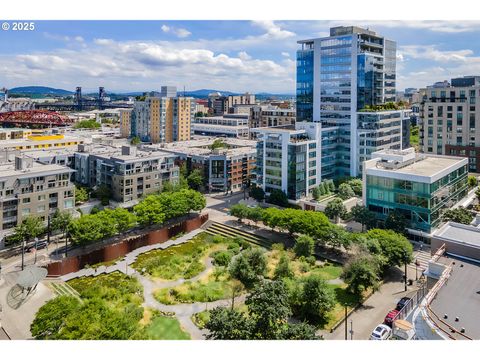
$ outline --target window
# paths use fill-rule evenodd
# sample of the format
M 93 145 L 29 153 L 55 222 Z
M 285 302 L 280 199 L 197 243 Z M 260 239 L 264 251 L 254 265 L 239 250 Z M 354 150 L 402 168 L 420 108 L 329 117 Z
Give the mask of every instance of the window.
M 37 208 L 37 212 L 41 212 L 45 211 L 45 205 L 39 205 Z
M 26 209 L 22 209 L 22 215 L 25 216 L 30 214 L 30 208 L 24 208 Z
M 38 201 L 44 201 L 46 198 L 46 196 L 44 195 L 39 195 L 38 197 Z
M 26 204 L 30 203 L 30 198 L 24 198 L 23 200 L 22 198 L 22 203 Z

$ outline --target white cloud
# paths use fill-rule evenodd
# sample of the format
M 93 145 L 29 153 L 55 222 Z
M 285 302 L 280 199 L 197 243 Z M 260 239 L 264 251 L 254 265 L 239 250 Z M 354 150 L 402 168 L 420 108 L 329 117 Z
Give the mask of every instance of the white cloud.
M 460 33 L 478 31 L 480 28 L 480 21 L 473 21 L 465 20 L 467 21 L 431 20 L 337 20 L 333 21 L 320 21 L 322 27 L 347 26 L 355 25 L 366 28 L 373 28 L 375 31 L 375 27 L 398 28 L 403 29 L 408 28 L 425 30 L 434 32 L 447 33 Z
M 177 37 L 182 38 L 188 37 L 192 33 L 186 29 L 182 28 L 177 28 L 168 26 L 164 24 L 164 25 L 161 26 L 161 30 L 166 33 L 170 33 L 170 32 L 176 35 Z
M 14 56 L 0 56 L 0 69 L 16 69 L 6 76 L 7 87 L 12 84 L 16 86 L 27 85 L 33 83 L 55 86 L 59 78 L 66 83 L 66 87 L 72 89 L 76 86 L 82 86 L 86 88 L 94 88 L 98 86 L 104 86 L 112 91 L 121 90 L 141 90 L 158 89 L 162 84 L 169 83 L 175 84 L 179 87 L 185 85 L 190 89 L 213 87 L 234 91 L 267 91 L 294 92 L 295 68 L 291 59 L 285 59 L 281 62 L 256 58 L 242 50 L 235 56 L 220 52 L 214 52 L 207 48 L 199 48 L 198 44 L 191 47 L 180 46 L 176 43 L 145 41 L 117 41 L 109 39 L 95 39 L 93 43 L 81 48 L 58 50 L 40 53 L 25 54 Z
M 275 24 L 275 22 L 271 20 L 255 20 L 257 21 L 252 21 L 253 24 L 265 30 L 266 32 L 263 36 L 264 38 L 277 39 L 284 39 L 292 37 L 296 35 L 295 33 L 287 30 L 282 29 L 279 25 Z
M 407 45 L 405 46 L 400 46 L 397 53 L 397 58 L 400 57 L 402 58 L 425 59 L 438 62 L 465 62 L 474 54 L 472 50 L 468 49 L 458 50 L 439 50 L 436 45 Z
M 287 52 L 283 52 L 280 54 L 284 57 L 285 57 L 289 58 L 290 56 L 291 55 Z

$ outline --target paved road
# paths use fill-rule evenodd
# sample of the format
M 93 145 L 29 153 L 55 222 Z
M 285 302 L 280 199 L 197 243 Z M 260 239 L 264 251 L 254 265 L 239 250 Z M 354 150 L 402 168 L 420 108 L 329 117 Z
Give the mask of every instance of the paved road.
M 373 329 L 379 324 L 383 323 L 384 318 L 389 311 L 395 308 L 397 302 L 404 296 L 416 291 L 416 286 L 410 286 L 407 292 L 404 291 L 403 272 L 395 267 L 389 274 L 381 288 L 368 299 L 367 299 L 363 305 L 348 317 L 348 331 L 350 331 L 352 322 L 354 331 L 353 340 L 368 340 Z M 341 325 L 332 333 L 323 333 L 325 339 L 330 340 L 345 340 L 345 326 Z M 348 339 L 350 339 L 350 333 L 348 333 Z

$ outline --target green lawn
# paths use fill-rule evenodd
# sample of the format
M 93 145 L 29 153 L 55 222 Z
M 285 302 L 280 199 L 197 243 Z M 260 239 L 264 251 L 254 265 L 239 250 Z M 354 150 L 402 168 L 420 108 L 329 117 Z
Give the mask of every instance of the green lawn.
M 190 335 L 181 328 L 178 320 L 174 317 L 169 317 L 161 315 L 155 315 L 145 329 L 145 332 L 149 340 L 187 340 L 191 339 Z
M 331 280 L 339 278 L 342 273 L 342 266 L 340 265 L 328 263 L 322 266 L 316 266 L 311 270 L 311 274 L 315 274 L 320 276 L 321 277 L 325 280 Z

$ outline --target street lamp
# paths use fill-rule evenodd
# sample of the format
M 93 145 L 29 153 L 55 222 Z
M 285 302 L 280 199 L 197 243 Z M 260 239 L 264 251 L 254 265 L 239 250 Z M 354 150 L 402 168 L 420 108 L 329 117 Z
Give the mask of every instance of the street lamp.
M 34 238 L 35 244 L 35 249 L 34 260 L 34 264 L 36 264 L 37 258 L 37 252 L 38 238 L 36 237 Z
M 417 258 L 415 262 L 416 272 L 416 281 L 418 281 L 418 270 L 419 262 Z
M 407 255 L 408 257 L 407 252 L 407 251 L 408 250 L 404 249 L 404 256 L 405 270 L 404 281 L 405 289 L 405 293 L 408 289 L 407 288 Z
M 25 238 L 23 238 L 22 241 L 22 257 L 21 259 L 22 261 L 21 269 L 23 272 L 24 268 L 24 261 L 25 245 Z
M 51 218 L 50 214 L 48 214 L 47 221 L 47 244 L 50 244 L 50 240 L 51 224 Z
M 67 228 L 66 232 L 65 241 L 65 257 L 68 257 L 68 241 L 69 233 Z

